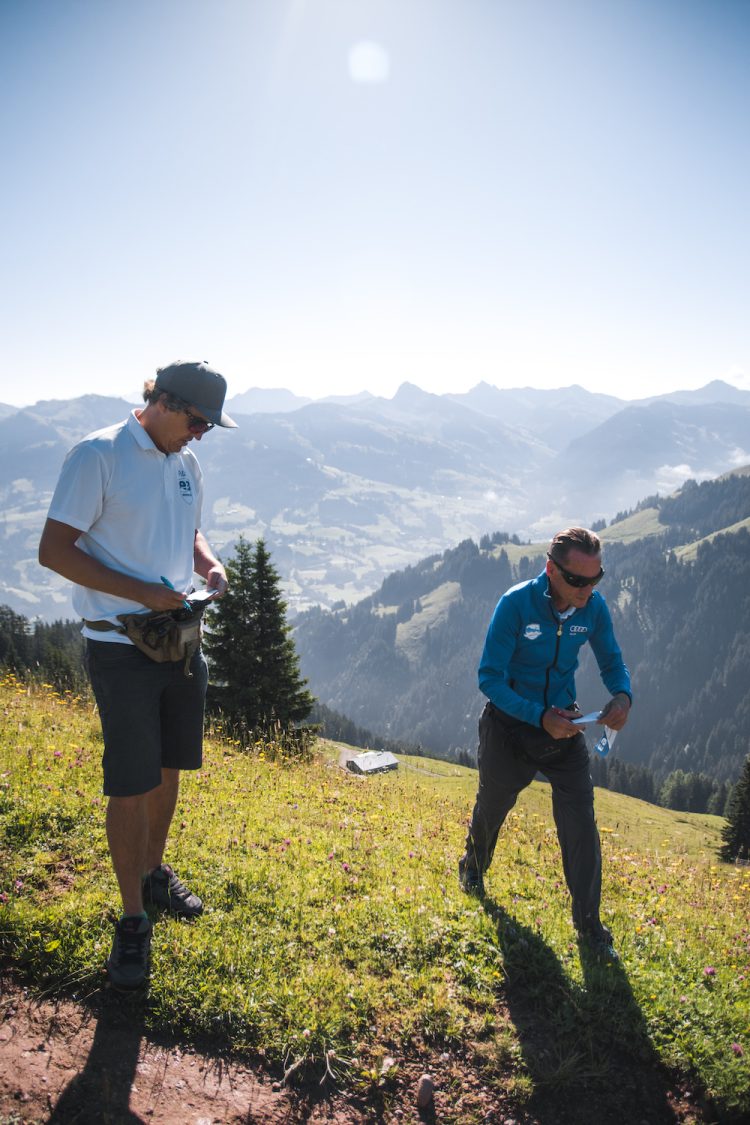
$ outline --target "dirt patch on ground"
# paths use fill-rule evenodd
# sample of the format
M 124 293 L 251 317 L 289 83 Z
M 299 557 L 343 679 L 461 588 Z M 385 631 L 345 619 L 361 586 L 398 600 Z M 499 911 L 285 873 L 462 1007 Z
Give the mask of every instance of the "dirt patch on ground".
M 303 1122 L 333 1125 L 361 1125 L 375 1122 L 392 1125 L 480 1122 L 495 1125 L 539 1125 L 538 1117 L 515 1113 L 458 1059 L 446 1054 L 434 1057 L 436 1072 L 434 1098 L 424 1109 L 417 1106 L 417 1091 L 429 1057 L 387 1059 L 383 1074 L 365 1095 L 349 1094 L 317 1080 L 305 1087 L 286 1086 L 258 1060 L 245 1063 L 214 1053 L 204 1053 L 172 1039 L 150 1037 L 144 1032 L 142 1013 L 136 1001 L 106 987 L 82 1004 L 66 998 L 39 998 L 9 977 L 0 977 L 0 1125 L 136 1125 L 296 1125 Z
M 348 1094 L 328 1083 L 314 1082 L 303 1088 L 286 1086 L 258 1060 L 244 1062 L 185 1046 L 176 1040 L 150 1037 L 144 1030 L 142 1005 L 105 987 L 82 1004 L 69 999 L 36 997 L 11 978 L 1 977 L 0 986 L 0 1125 L 135 1125 L 296 1125 L 303 1122 L 354 1125 L 377 1122 L 387 1125 L 589 1125 L 652 1125 L 659 1123 L 696 1123 L 717 1120 L 688 1088 L 679 1089 L 651 1067 L 612 1076 L 611 1100 L 600 1092 L 588 1102 L 547 1089 L 535 1094 L 523 1109 L 507 1095 L 509 1089 L 496 1072 L 490 1080 L 461 1053 L 415 1052 L 411 1057 L 388 1060 L 388 1068 L 365 1094 Z M 427 1071 L 434 1079 L 434 1098 L 424 1109 L 416 1106 L 420 1076 Z M 628 1090 L 627 1109 L 623 1107 L 622 1094 Z
M 109 991 L 82 1005 L 69 1000 L 34 999 L 22 988 L 4 978 L 2 985 L 0 1036 L 0 1124 L 34 1125 L 43 1122 L 113 1125 L 141 1122 L 162 1125 L 227 1125 L 261 1123 L 329 1122 L 350 1125 L 369 1120 L 363 1111 L 339 1095 L 317 1097 L 287 1089 L 261 1069 L 186 1049 L 175 1042 L 153 1040 L 143 1033 L 142 1020 L 133 1002 Z

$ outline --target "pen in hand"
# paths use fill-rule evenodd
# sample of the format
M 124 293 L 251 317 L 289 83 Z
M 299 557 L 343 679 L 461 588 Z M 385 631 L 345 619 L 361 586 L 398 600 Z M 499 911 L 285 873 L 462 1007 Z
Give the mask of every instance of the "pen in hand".
M 175 590 L 175 588 L 171 582 L 163 575 L 160 578 L 161 582 L 167 587 L 172 590 Z M 192 612 L 192 608 L 187 600 L 183 600 L 183 604 L 184 608 Z

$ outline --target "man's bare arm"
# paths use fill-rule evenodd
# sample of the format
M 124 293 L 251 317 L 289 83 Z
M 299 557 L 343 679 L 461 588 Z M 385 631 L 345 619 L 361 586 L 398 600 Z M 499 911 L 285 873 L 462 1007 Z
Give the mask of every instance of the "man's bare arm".
M 205 579 L 207 584 L 207 589 L 217 591 L 217 596 L 221 596 L 226 591 L 228 584 L 225 570 L 221 562 L 216 558 L 207 541 L 200 530 L 196 530 L 194 544 L 194 571 Z
M 159 582 L 149 583 L 114 570 L 87 554 L 76 545 L 81 533 L 78 529 L 56 520 L 48 518 L 43 529 L 39 547 L 39 561 L 41 565 L 56 572 L 76 584 L 139 603 L 152 610 L 164 611 L 179 608 L 183 601 L 183 595 L 179 592 L 171 590 Z

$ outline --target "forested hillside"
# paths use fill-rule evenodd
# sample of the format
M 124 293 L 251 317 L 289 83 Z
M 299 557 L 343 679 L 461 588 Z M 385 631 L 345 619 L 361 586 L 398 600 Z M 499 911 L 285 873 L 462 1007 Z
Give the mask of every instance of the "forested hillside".
M 615 526 L 604 531 L 606 574 L 600 588 L 609 603 L 633 681 L 636 702 L 629 725 L 620 735 L 615 752 L 622 761 L 651 767 L 659 781 L 675 770 L 702 772 L 719 781 L 735 780 L 750 749 L 750 689 L 746 670 L 750 664 L 750 532 L 740 524 L 750 516 L 750 476 L 740 473 L 699 485 L 692 481 L 671 498 L 650 497 L 635 513 L 621 513 Z M 390 576 L 376 594 L 348 608 L 309 611 L 297 620 L 295 636 L 304 674 L 321 701 L 368 727 L 386 732 L 390 737 L 418 741 L 431 753 L 450 757 L 474 749 L 477 720 L 483 701 L 476 687 L 476 668 L 490 614 L 500 594 L 514 582 L 539 573 L 547 544 L 522 545 L 500 532 L 477 543 L 470 541 Z M 606 699 L 591 659 L 583 661 L 577 690 L 583 709 L 593 709 Z M 630 519 L 636 527 L 648 511 L 652 514 L 649 536 L 630 540 L 624 532 Z
M 79 621 L 36 622 L 32 623 L 24 616 L 16 613 L 7 606 L 0 605 L 0 667 L 21 674 L 30 671 L 40 679 L 53 684 L 60 689 L 76 692 L 84 689 L 87 682 L 83 664 L 83 642 L 81 637 Z

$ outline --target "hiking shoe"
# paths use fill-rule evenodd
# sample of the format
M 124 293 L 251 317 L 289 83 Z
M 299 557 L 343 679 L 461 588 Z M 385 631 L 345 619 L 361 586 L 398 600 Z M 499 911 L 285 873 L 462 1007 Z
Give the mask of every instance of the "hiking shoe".
M 194 894 L 180 881 L 171 867 L 163 863 L 143 878 L 143 900 L 145 906 L 151 905 L 179 917 L 192 918 L 199 916 L 203 911 L 203 904 L 199 897 Z
M 107 964 L 109 980 L 114 987 L 123 990 L 133 990 L 142 986 L 148 974 L 152 927 L 150 921 L 143 916 L 125 916 L 116 923 L 112 949 Z
M 475 895 L 479 897 L 484 897 L 485 891 L 482 872 L 467 862 L 467 857 L 463 856 L 459 862 L 459 882 L 461 887 L 466 893 Z
M 579 941 L 585 942 L 590 951 L 602 958 L 612 961 L 619 961 L 619 956 L 614 947 L 614 940 L 611 932 L 606 926 L 599 924 L 578 931 Z

